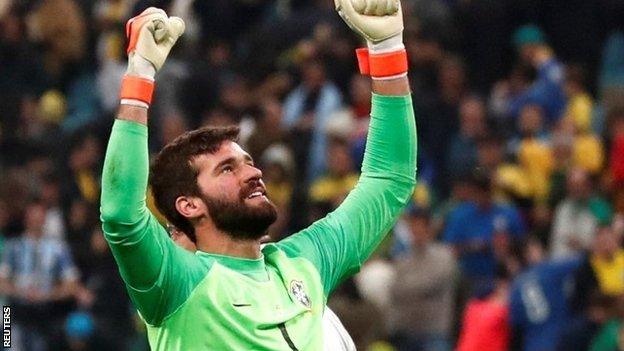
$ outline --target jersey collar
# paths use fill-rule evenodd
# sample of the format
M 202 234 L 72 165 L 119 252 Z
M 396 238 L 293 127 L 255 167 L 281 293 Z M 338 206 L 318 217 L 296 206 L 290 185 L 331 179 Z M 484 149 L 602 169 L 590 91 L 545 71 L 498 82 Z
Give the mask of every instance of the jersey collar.
M 210 259 L 223 266 L 257 280 L 264 281 L 268 280 L 268 276 L 264 259 L 264 255 L 257 259 L 252 259 L 230 256 L 209 253 L 200 251 L 195 251 L 197 256 L 203 259 Z

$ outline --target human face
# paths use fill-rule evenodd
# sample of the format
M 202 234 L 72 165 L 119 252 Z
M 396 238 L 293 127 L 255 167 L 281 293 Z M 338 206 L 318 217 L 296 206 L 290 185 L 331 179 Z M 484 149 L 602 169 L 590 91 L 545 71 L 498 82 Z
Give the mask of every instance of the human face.
M 618 251 L 619 247 L 619 241 L 617 236 L 610 227 L 604 227 L 599 229 L 595 237 L 593 245 L 593 250 L 596 255 L 604 257 L 610 258 Z
M 539 45 L 535 44 L 525 44 L 520 48 L 520 52 L 519 52 L 521 60 L 528 63 L 533 64 L 536 53 L 539 49 Z
M 461 128 L 463 134 L 469 137 L 475 137 L 482 133 L 485 128 L 485 109 L 482 102 L 475 98 L 466 98 L 462 103 L 460 108 Z
M 412 233 L 413 243 L 416 247 L 423 247 L 427 245 L 432 239 L 432 233 L 430 229 L 429 220 L 427 217 L 419 216 L 409 216 L 409 222 L 410 228 Z
M 567 186 L 568 196 L 575 200 L 580 201 L 586 200 L 591 196 L 592 192 L 592 188 L 589 176 L 584 170 L 578 168 L 572 170 L 568 173 L 567 182 Z
M 542 110 L 539 106 L 535 105 L 528 105 L 522 109 L 519 122 L 519 128 L 522 133 L 527 136 L 532 136 L 540 132 L 543 127 L 543 114 Z
M 268 228 L 277 218 L 277 212 L 273 203 L 268 199 L 265 186 L 262 180 L 262 172 L 255 166 L 251 157 L 236 142 L 226 141 L 221 146 L 214 154 L 206 154 L 198 157 L 193 161 L 199 172 L 197 180 L 206 209 L 207 214 L 217 228 L 238 239 L 251 239 L 255 240 L 265 235 Z
M 303 69 L 303 79 L 304 83 L 308 89 L 313 91 L 319 89 L 323 84 L 325 80 L 325 74 L 324 67 L 319 63 L 313 63 L 306 65 Z
M 27 208 L 25 212 L 25 223 L 26 231 L 31 235 L 41 236 L 47 211 L 43 205 L 39 204 L 30 204 Z

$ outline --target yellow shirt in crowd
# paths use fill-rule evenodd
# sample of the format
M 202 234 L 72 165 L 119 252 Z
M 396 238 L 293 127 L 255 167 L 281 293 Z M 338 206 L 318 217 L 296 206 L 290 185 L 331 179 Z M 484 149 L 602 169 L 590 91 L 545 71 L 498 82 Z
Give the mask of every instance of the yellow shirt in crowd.
M 575 139 L 573 147 L 573 164 L 587 171 L 592 174 L 596 174 L 600 172 L 604 163 L 604 151 L 602 141 L 596 135 L 587 133 L 587 134 L 578 135 Z
M 611 260 L 603 259 L 595 256 L 591 258 L 591 265 L 595 273 L 601 292 L 609 296 L 620 295 L 624 293 L 624 250 L 620 249 Z
M 521 141 L 518 153 L 518 158 L 519 164 L 523 169 L 531 186 L 533 195 L 537 199 L 543 199 L 547 197 L 549 189 L 549 182 L 551 174 L 554 168 L 554 162 L 552 152 L 550 147 L 547 143 L 535 138 L 528 138 Z
M 575 127 L 578 131 L 585 132 L 589 131 L 591 127 L 593 100 L 587 93 L 580 93 L 570 97 L 564 116 L 571 119 Z
M 313 183 L 310 189 L 310 197 L 313 202 L 331 202 L 344 196 L 351 190 L 353 189 L 358 180 L 359 176 L 355 172 L 342 177 L 336 177 L 326 176 L 320 178 Z

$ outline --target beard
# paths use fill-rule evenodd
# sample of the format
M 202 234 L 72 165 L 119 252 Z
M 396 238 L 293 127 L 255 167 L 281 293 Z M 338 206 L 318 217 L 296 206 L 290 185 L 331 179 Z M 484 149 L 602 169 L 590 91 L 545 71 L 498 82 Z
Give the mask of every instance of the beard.
M 214 223 L 217 229 L 229 234 L 232 238 L 240 240 L 258 240 L 267 233 L 268 229 L 277 219 L 277 210 L 274 204 L 269 201 L 265 201 L 260 204 L 252 206 L 245 202 L 247 195 L 242 190 L 237 201 L 230 201 L 219 199 L 203 194 L 202 198 L 206 205 L 210 216 Z

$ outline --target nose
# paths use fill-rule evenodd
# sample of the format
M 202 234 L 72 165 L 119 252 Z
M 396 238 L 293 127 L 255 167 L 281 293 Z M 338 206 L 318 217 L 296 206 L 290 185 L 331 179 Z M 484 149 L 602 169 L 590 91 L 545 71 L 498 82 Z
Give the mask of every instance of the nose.
M 261 180 L 262 176 L 263 175 L 261 170 L 252 165 L 247 165 L 246 168 L 244 181 L 246 182 L 257 181 Z

